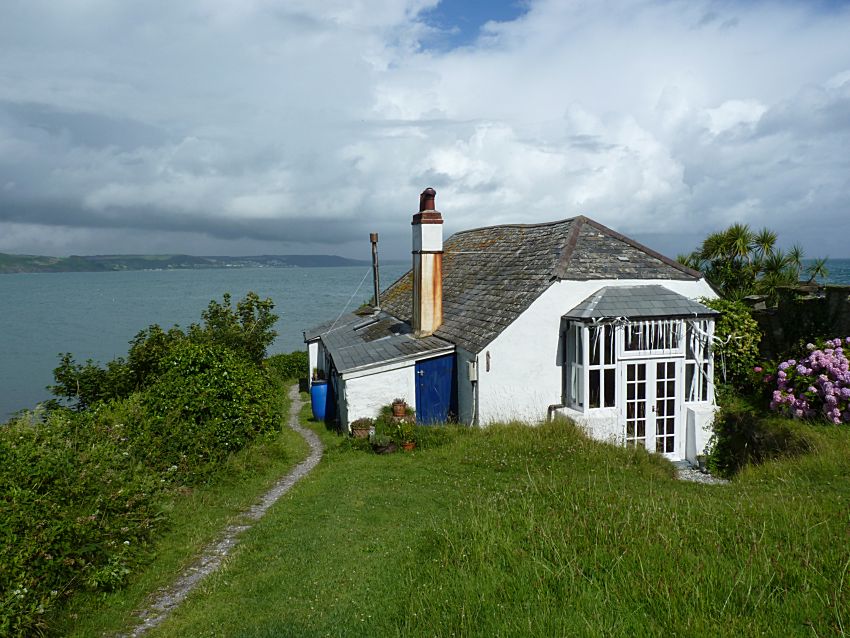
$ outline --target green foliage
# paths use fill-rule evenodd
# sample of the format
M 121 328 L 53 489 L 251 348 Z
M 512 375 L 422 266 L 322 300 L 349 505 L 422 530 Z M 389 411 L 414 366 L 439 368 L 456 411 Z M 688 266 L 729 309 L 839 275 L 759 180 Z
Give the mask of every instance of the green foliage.
M 809 275 L 809 283 L 828 274 L 824 259 L 819 259 L 806 269 L 803 265 L 803 250 L 796 245 L 786 252 L 776 248 L 777 233 L 765 228 L 758 232 L 752 231 L 748 225 L 737 223 L 724 230 L 708 235 L 698 249 L 687 255 L 681 255 L 677 258 L 680 263 L 702 272 L 708 282 L 712 284 L 724 299 L 739 300 L 746 296 L 756 294 L 766 295 L 771 304 L 778 302 L 778 289 L 782 286 L 796 285 L 804 273 Z
M 736 388 L 748 391 L 752 388 L 752 372 L 759 359 L 759 346 L 762 336 L 761 330 L 751 314 L 749 309 L 743 302 L 723 299 L 701 299 L 703 304 L 721 313 L 715 323 L 715 337 L 720 340 L 715 344 L 715 381 L 720 384 L 729 384 Z
M 134 374 L 121 357 L 111 361 L 103 368 L 97 365 L 90 359 L 84 364 L 77 364 L 70 352 L 60 355 L 60 364 L 54 371 L 55 385 L 48 387 L 54 395 L 75 402 L 76 410 L 84 410 L 98 402 L 128 396 L 134 387 Z
M 281 379 L 285 380 L 294 379 L 306 379 L 309 371 L 308 356 L 306 351 L 296 351 L 286 354 L 278 354 L 268 357 L 265 361 L 265 365 Z
M 269 379 L 263 370 L 220 345 L 201 344 L 184 341 L 172 348 L 163 362 L 164 371 L 140 397 L 145 416 L 137 421 L 138 431 L 133 433 L 147 451 L 147 455 L 159 468 L 172 467 L 182 475 L 201 474 L 207 466 L 242 448 L 257 435 L 270 430 L 274 426 L 273 389 Z
M 173 348 L 184 341 L 186 337 L 182 330 L 175 326 L 165 332 L 158 324 L 153 324 L 138 333 L 130 343 L 127 360 L 127 366 L 132 373 L 135 384 L 134 390 L 144 389 L 160 375 L 163 370 L 164 362 Z
M 770 460 L 803 454 L 811 451 L 812 447 L 811 441 L 786 419 L 766 416 L 763 409 L 753 407 L 743 400 L 729 398 L 716 416 L 714 423 L 714 444 L 708 460 L 709 467 L 713 473 L 723 476 L 732 476 L 747 466 L 758 465 Z
M 235 311 L 231 304 L 231 297 L 227 293 L 223 295 L 223 304 L 213 300 L 202 314 L 203 325 L 191 325 L 189 332 L 190 339 L 197 343 L 206 343 L 222 345 L 244 356 L 259 365 L 265 357 L 266 349 L 274 340 L 277 334 L 272 328 L 279 317 L 273 313 L 274 305 L 271 299 L 261 300 L 255 292 L 249 292 L 244 299 L 238 302 Z
M 0 618 L 0 636 L 28 636 L 45 629 L 45 612 L 79 589 L 108 590 L 120 586 L 146 555 L 146 546 L 161 524 L 155 497 L 161 485 L 159 478 L 136 459 L 126 431 L 125 415 L 119 405 L 96 412 L 76 413 L 64 410 L 53 411 L 44 420 L 31 416 L 11 422 L 0 429 L 0 539 Z

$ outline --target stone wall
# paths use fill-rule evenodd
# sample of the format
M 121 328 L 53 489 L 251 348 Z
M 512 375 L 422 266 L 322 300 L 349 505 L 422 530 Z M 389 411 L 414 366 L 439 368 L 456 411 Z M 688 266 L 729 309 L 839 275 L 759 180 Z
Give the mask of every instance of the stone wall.
M 850 336 L 850 285 L 802 285 L 795 287 L 785 287 L 781 289 L 778 306 L 766 308 L 763 297 L 750 297 L 745 300 L 753 309 L 753 315 L 764 334 L 760 346 L 761 355 L 767 360 L 786 355 L 801 342 L 810 341 L 818 337 L 829 338 Z

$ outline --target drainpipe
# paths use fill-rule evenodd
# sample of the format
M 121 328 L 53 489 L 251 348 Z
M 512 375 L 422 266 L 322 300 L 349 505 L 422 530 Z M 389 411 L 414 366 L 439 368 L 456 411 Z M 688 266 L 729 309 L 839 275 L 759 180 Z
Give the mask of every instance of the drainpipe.
M 372 257 L 373 280 L 374 288 L 374 307 L 376 312 L 380 310 L 380 288 L 379 269 L 377 245 L 378 243 L 378 233 L 370 233 L 370 237 Z
M 556 410 L 561 409 L 566 407 L 566 405 L 562 403 L 558 404 L 552 404 L 548 406 L 547 411 L 547 422 L 551 422 L 553 420 L 553 416 Z

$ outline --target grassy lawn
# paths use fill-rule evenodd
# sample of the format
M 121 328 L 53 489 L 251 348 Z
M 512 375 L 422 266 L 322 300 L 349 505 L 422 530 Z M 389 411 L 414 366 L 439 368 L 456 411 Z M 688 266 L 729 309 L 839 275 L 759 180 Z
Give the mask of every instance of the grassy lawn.
M 172 525 L 156 546 L 154 559 L 143 571 L 133 577 L 128 587 L 114 593 L 81 595 L 75 597 L 70 607 L 62 610 L 62 618 L 56 620 L 56 634 L 71 636 L 95 636 L 126 629 L 134 624 L 133 612 L 142 607 L 147 597 L 159 588 L 171 584 L 182 569 L 196 557 L 202 548 L 216 538 L 223 528 L 235 519 L 239 513 L 255 502 L 273 483 L 307 455 L 308 446 L 301 437 L 284 425 L 289 403 L 281 389 L 281 430 L 271 437 L 261 439 L 233 456 L 208 484 L 196 488 L 179 490 L 164 504 Z
M 208 579 L 154 636 L 175 636 L 576 635 L 629 635 L 701 633 L 705 635 L 842 635 L 850 625 L 850 429 L 799 425 L 814 447 L 814 453 L 745 470 L 731 485 L 716 486 L 676 482 L 671 466 L 660 458 L 592 442 L 566 423 L 532 428 L 508 425 L 480 431 L 456 431 L 443 446 L 381 457 L 358 451 L 314 423 L 328 447 L 326 459 L 285 497 L 246 536 L 224 569 Z

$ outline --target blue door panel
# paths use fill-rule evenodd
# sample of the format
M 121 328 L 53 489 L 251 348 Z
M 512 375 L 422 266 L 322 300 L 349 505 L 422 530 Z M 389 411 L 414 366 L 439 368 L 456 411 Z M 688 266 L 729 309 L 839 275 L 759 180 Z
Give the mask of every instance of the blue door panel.
M 415 366 L 416 384 L 416 408 L 417 422 L 422 424 L 443 423 L 456 413 L 457 396 L 455 355 L 451 354 L 417 362 Z

